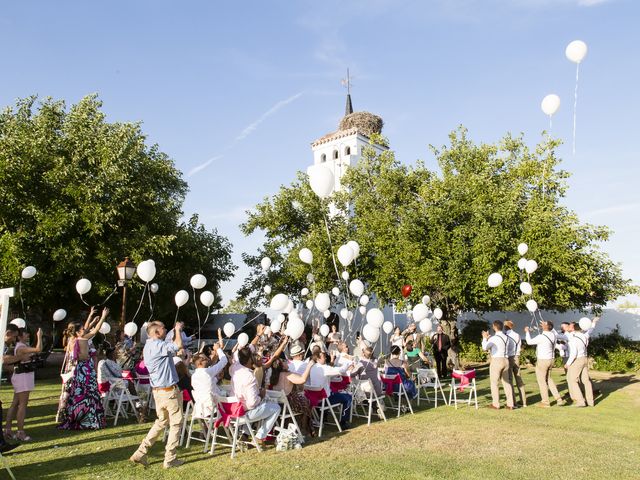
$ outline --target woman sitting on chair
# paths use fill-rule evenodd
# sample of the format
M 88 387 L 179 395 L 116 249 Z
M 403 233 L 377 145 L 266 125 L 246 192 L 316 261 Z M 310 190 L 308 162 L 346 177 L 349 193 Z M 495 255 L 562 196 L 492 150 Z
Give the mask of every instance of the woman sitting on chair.
M 415 347 L 413 340 L 407 340 L 405 346 L 405 356 L 410 372 L 415 373 L 417 369 L 421 367 L 420 362 L 421 361 L 428 365 L 429 365 L 429 359 L 424 354 L 420 348 Z
M 417 394 L 415 383 L 410 379 L 411 375 L 407 361 L 400 360 L 401 348 L 395 345 L 391 347 L 391 356 L 387 361 L 385 367 L 385 375 L 399 375 L 410 399 L 413 399 Z
M 288 362 L 280 358 L 276 358 L 271 365 L 271 377 L 270 382 L 274 391 L 283 391 L 287 397 L 289 403 L 294 413 L 302 415 L 302 426 L 306 429 L 306 433 L 312 437 L 315 437 L 315 430 L 312 423 L 312 408 L 309 400 L 296 385 L 304 385 L 308 378 L 314 361 L 310 359 L 303 374 L 299 375 L 288 370 Z

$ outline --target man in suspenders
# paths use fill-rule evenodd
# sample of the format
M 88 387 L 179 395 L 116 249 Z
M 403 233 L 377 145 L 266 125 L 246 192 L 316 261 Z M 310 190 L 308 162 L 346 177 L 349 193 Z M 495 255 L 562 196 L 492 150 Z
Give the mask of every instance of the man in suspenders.
M 525 327 L 526 336 L 525 339 L 528 345 L 536 345 L 536 376 L 542 401 L 539 406 L 549 408 L 550 404 L 548 392 L 550 390 L 558 405 L 565 405 L 551 376 L 551 372 L 554 362 L 554 351 L 556 347 L 556 335 L 553 329 L 553 325 L 551 321 L 542 321 L 542 333 L 532 338 L 528 327 Z
M 519 334 L 513 330 L 513 322 L 507 319 L 504 323 L 504 332 L 508 340 L 507 349 L 507 353 L 509 365 L 509 383 L 513 384 L 514 377 L 518 389 L 521 405 L 526 408 L 527 404 L 525 386 L 520 371 L 519 361 L 521 350 L 521 338 Z
M 589 341 L 589 334 L 592 329 L 586 332 L 582 332 L 577 322 L 572 322 L 569 327 L 571 334 L 568 338 L 569 352 L 569 356 L 565 368 L 567 371 L 567 381 L 570 395 L 576 407 L 594 406 L 594 399 L 592 386 L 589 375 L 588 364 L 587 348 Z M 579 384 L 579 381 L 583 384 L 585 392 L 583 396 L 583 394 Z
M 483 331 L 482 349 L 486 351 L 490 351 L 491 356 L 490 367 L 490 381 L 491 387 L 492 403 L 489 407 L 495 409 L 500 409 L 499 382 L 501 380 L 506 397 L 508 409 L 514 410 L 514 398 L 513 387 L 509 381 L 509 364 L 507 356 L 507 344 L 508 340 L 506 336 L 503 332 L 503 322 L 496 320 L 492 325 L 495 335 L 490 337 L 488 331 Z

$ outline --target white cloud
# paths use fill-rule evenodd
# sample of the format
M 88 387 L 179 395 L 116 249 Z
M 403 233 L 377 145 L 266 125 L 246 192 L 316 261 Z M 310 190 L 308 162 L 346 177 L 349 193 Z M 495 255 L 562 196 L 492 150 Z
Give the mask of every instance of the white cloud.
M 190 177 L 195 174 L 206 168 L 210 165 L 215 161 L 220 159 L 223 158 L 223 155 L 218 155 L 211 158 L 205 162 L 193 168 L 188 172 L 187 176 Z
M 253 122 L 243 129 L 241 133 L 235 138 L 235 142 L 241 141 L 253 132 L 261 123 L 274 114 L 283 107 L 291 103 L 299 98 L 303 95 L 303 92 L 300 92 L 284 100 L 280 101 L 260 116 L 257 120 Z
M 611 206 L 593 210 L 585 214 L 585 217 L 592 217 L 606 215 L 611 215 L 630 212 L 640 210 L 640 203 L 624 203 L 620 204 L 614 205 Z

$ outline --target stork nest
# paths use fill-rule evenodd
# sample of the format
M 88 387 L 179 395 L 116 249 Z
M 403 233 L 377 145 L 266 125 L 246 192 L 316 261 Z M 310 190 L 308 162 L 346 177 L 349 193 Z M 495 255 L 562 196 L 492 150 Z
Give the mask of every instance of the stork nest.
M 354 128 L 367 136 L 371 136 L 373 134 L 380 134 L 383 127 L 383 122 L 382 118 L 371 113 L 362 111 L 363 112 L 355 112 L 344 117 L 342 119 L 339 125 L 339 130 L 346 130 Z

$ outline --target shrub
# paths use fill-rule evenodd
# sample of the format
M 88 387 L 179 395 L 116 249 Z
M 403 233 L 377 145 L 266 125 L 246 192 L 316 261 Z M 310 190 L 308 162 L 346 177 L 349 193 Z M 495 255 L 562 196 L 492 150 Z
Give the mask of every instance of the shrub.
M 469 320 L 466 324 L 462 330 L 461 335 L 461 340 L 464 340 L 466 342 L 472 343 L 480 345 L 482 340 L 482 331 L 489 331 L 489 322 L 482 320 Z
M 535 365 L 536 361 L 536 351 L 535 347 L 529 346 L 523 343 L 521 350 L 520 361 L 520 365 L 524 365 L 529 364 Z
M 600 355 L 595 356 L 593 366 L 595 370 L 618 372 L 635 372 L 640 370 L 640 351 L 622 346 L 618 346 L 613 350 Z
M 487 361 L 487 353 L 483 351 L 479 343 L 470 342 L 463 339 L 460 340 L 460 356 L 464 363 L 471 362 L 476 363 L 483 362 Z

